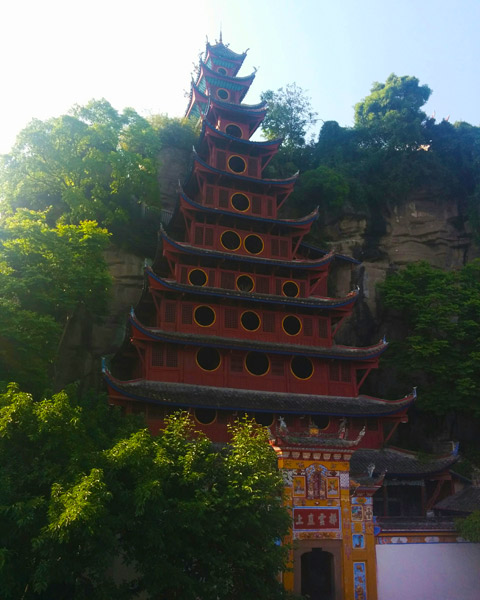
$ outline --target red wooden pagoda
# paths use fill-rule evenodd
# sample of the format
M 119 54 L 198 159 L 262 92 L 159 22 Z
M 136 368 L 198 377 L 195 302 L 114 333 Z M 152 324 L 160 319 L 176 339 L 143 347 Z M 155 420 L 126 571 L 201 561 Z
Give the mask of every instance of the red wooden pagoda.
M 292 558 L 293 571 L 284 575 L 285 587 L 315 597 L 322 595 L 333 598 L 376 598 L 372 496 L 382 483 L 382 474 L 365 473 L 356 480 L 350 477 L 350 459 L 356 448 L 379 449 L 398 423 L 406 421 L 406 412 L 414 397 L 414 393 L 394 402 L 360 394 L 362 385 L 388 345 L 384 340 L 365 348 L 336 345 L 335 335 L 345 318 L 350 315 L 359 292 L 355 290 L 342 297 L 327 297 L 327 279 L 333 262 L 350 260 L 321 250 L 304 241 L 317 217 L 317 211 L 297 219 L 281 218 L 280 211 L 293 189 L 296 176 L 280 180 L 264 179 L 263 172 L 282 141 L 251 141 L 251 137 L 266 114 L 266 103 L 251 105 L 241 103 L 255 76 L 236 76 L 247 54 L 236 54 L 221 42 L 207 46 L 197 80 L 193 83 L 186 117 L 202 125 L 190 173 L 182 189 L 173 215 L 160 234 L 159 252 L 152 268 L 146 270 L 147 286 L 138 308 L 130 315 L 131 347 L 115 358 L 112 370 L 105 373 L 111 400 L 129 412 L 143 412 L 154 433 L 162 427 L 165 413 L 181 408 L 189 410 L 205 433 L 216 441 L 228 441 L 227 424 L 246 412 L 271 430 L 272 440 L 285 481 L 286 500 L 292 509 L 292 538 L 297 540 Z M 329 573 L 322 583 L 315 579 L 314 572 Z

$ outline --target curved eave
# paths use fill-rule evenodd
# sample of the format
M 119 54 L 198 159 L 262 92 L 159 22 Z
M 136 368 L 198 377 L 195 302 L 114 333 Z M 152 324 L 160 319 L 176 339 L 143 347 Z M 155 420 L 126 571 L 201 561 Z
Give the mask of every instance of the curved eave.
M 202 129 L 200 135 L 200 145 L 205 135 L 211 135 L 216 138 L 228 140 L 228 141 L 250 149 L 254 149 L 257 151 L 257 155 L 262 154 L 270 154 L 277 151 L 282 142 L 282 138 L 266 141 L 254 141 L 238 138 L 230 135 L 217 129 L 206 119 L 203 120 Z
M 279 180 L 275 179 L 269 179 L 255 178 L 236 174 L 232 172 L 224 171 L 211 166 L 200 158 L 195 150 L 193 152 L 193 157 L 194 163 L 192 171 L 194 173 L 196 164 L 200 165 L 204 169 L 211 173 L 227 177 L 231 179 L 249 183 L 254 183 L 259 185 L 292 188 L 292 189 L 298 177 L 298 173 L 295 173 L 291 178 Z
M 189 117 L 189 116 L 192 111 L 196 103 L 203 102 L 208 105 L 209 97 L 202 92 L 200 90 L 196 84 L 192 82 L 190 92 L 188 105 L 185 113 L 185 117 Z M 199 108 L 200 117 L 202 112 Z
M 206 55 L 209 51 L 213 55 L 219 58 L 224 58 L 233 62 L 238 62 L 243 63 L 247 54 L 246 50 L 243 54 L 236 53 L 227 46 L 220 42 L 212 46 L 208 41 L 206 47 Z
M 328 265 L 336 255 L 332 252 L 317 260 L 287 261 L 272 259 L 263 259 L 255 256 L 235 254 L 196 247 L 174 241 L 161 228 L 160 234 L 165 244 L 175 251 L 185 254 L 207 257 L 212 257 L 220 260 L 224 260 L 240 262 L 245 262 L 253 264 L 263 264 L 278 267 L 284 267 L 296 269 L 316 269 Z
M 139 339 L 150 339 L 155 341 L 192 346 L 210 347 L 218 349 L 231 350 L 241 350 L 257 352 L 261 351 L 279 355 L 300 355 L 314 358 L 331 359 L 339 359 L 353 361 L 367 361 L 376 359 L 387 349 L 388 343 L 383 341 L 374 346 L 363 348 L 357 348 L 341 346 L 321 347 L 304 346 L 296 344 L 278 344 L 254 340 L 227 338 L 216 336 L 202 336 L 189 333 L 187 334 L 162 330 L 158 328 L 146 327 L 140 323 L 132 312 L 129 319 L 133 329 L 133 337 Z M 138 336 L 136 332 L 143 335 Z
M 206 78 L 207 77 L 213 77 L 218 80 L 224 81 L 228 83 L 234 83 L 242 86 L 243 87 L 249 88 L 255 77 L 255 72 L 251 73 L 250 75 L 241 77 L 235 76 L 224 75 L 215 71 L 209 67 L 202 59 L 200 62 L 200 73 L 199 80 L 202 75 Z
M 340 309 L 345 310 L 353 306 L 358 297 L 358 291 L 352 292 L 352 294 L 346 298 L 331 299 L 323 298 L 317 298 L 300 299 L 252 293 L 246 295 L 236 291 L 216 288 L 191 286 L 162 278 L 157 275 L 148 267 L 146 272 L 153 289 L 158 289 L 185 294 L 206 296 L 223 300 L 226 298 L 236 299 L 247 302 L 263 303 L 312 309 Z
M 209 101 L 210 105 L 214 107 L 222 110 L 226 110 L 241 114 L 250 113 L 253 115 L 264 114 L 268 112 L 267 104 L 266 100 L 255 104 L 248 104 L 244 103 L 240 104 L 236 104 L 222 100 L 209 96 Z
M 309 226 L 319 218 L 318 208 L 308 215 L 300 219 L 274 219 L 254 216 L 226 210 L 208 207 L 198 203 L 188 197 L 184 192 L 180 192 L 180 202 L 182 207 L 192 208 L 203 213 L 215 214 L 238 218 L 240 220 L 251 221 L 260 223 L 264 223 L 293 228 L 305 228 Z
M 383 450 L 365 449 L 360 449 L 352 456 L 351 465 L 351 473 L 357 473 L 366 471 L 367 467 L 367 463 L 375 465 L 374 473 L 378 474 L 384 471 L 386 479 L 399 478 L 407 478 L 412 479 L 435 475 L 445 471 L 451 467 L 459 458 L 455 452 L 447 456 L 438 457 L 430 460 L 423 460 L 419 458 L 411 452 L 388 448 Z
M 113 377 L 108 370 L 104 370 L 105 381 L 112 389 L 127 399 L 175 408 L 186 407 L 236 411 L 251 411 L 268 413 L 287 414 L 317 415 L 333 417 L 342 417 L 346 416 L 356 418 L 392 416 L 406 411 L 414 399 L 411 395 L 397 401 L 388 401 L 366 396 L 351 397 L 321 396 L 225 388 L 143 380 L 121 381 Z
M 363 264 L 361 262 L 349 256 L 341 254 L 336 253 L 335 256 L 336 259 L 345 261 L 357 265 Z M 300 244 L 300 248 L 303 248 L 307 250 L 312 250 L 324 254 L 326 253 L 326 251 L 316 247 L 316 246 L 303 242 Z

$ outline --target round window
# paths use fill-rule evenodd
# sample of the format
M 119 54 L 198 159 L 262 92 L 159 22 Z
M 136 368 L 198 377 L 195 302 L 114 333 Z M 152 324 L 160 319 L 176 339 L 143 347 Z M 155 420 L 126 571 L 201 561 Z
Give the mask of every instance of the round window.
M 268 356 L 264 354 L 259 352 L 251 352 L 246 355 L 245 364 L 246 368 L 249 373 L 256 376 L 260 376 L 266 374 L 269 369 L 269 361 Z
M 240 138 L 242 138 L 242 130 L 237 125 L 233 124 L 229 124 L 228 126 L 227 124 L 226 130 L 225 130 L 227 134 L 233 137 Z
M 245 160 L 241 157 L 236 155 L 234 155 L 230 157 L 228 161 L 228 165 L 231 171 L 235 173 L 243 173 L 246 169 L 246 164 Z
M 244 292 L 249 292 L 253 290 L 254 286 L 254 282 L 252 278 L 250 276 L 246 275 L 241 275 L 237 278 L 236 283 L 236 285 L 238 290 Z
M 260 324 L 260 319 L 256 312 L 251 311 L 247 311 L 241 314 L 241 323 L 244 328 L 249 331 L 255 331 L 259 328 Z
M 263 240 L 259 236 L 251 234 L 246 237 L 244 241 L 244 245 L 246 250 L 251 254 L 258 254 L 262 252 L 264 247 Z
M 241 193 L 237 193 L 232 195 L 231 199 L 231 203 L 234 208 L 239 211 L 244 212 L 249 209 L 250 205 L 249 198 L 245 195 Z
M 288 315 L 283 319 L 282 323 L 283 329 L 288 335 L 292 336 L 296 336 L 300 332 L 302 327 L 301 322 L 296 316 L 292 315 Z
M 217 71 L 220 74 L 225 75 L 227 74 L 227 70 L 223 67 L 219 67 L 218 66 Z
M 314 369 L 313 365 L 310 359 L 306 357 L 302 356 L 297 356 L 291 359 L 291 370 L 295 377 L 302 380 L 308 379 L 312 376 Z
M 291 281 L 285 281 L 282 286 L 282 290 L 283 294 L 284 295 L 288 297 L 297 297 L 299 293 L 299 288 L 297 284 L 295 282 Z
M 199 325 L 203 327 L 207 327 L 212 325 L 215 321 L 215 312 L 211 307 L 207 306 L 197 306 L 194 311 L 194 316 L 195 322 Z
M 196 359 L 198 364 L 203 370 L 210 371 L 214 371 L 220 366 L 221 360 L 219 352 L 213 348 L 202 348 L 197 351 Z
M 189 272 L 188 277 L 189 282 L 191 285 L 200 286 L 204 286 L 207 282 L 207 276 L 205 272 L 203 270 L 199 269 L 193 269 Z
M 221 243 L 225 249 L 233 251 L 239 248 L 241 244 L 241 240 L 238 234 L 233 231 L 229 230 L 223 232 L 221 236 Z
M 216 410 L 212 409 L 196 408 L 194 412 L 195 419 L 202 424 L 210 424 L 214 422 L 216 418 Z
M 311 422 L 319 429 L 325 429 L 329 426 L 330 422 L 330 420 L 328 416 L 320 415 L 315 415 L 311 417 Z
M 229 92 L 226 90 L 222 88 L 221 88 L 217 90 L 217 96 L 222 100 L 227 100 L 229 97 Z

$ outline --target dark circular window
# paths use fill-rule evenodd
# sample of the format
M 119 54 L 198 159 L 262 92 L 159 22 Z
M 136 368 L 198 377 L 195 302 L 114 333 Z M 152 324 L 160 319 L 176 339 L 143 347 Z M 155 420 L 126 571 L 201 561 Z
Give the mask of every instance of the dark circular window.
M 228 161 L 228 165 L 231 171 L 235 173 L 243 173 L 246 169 L 246 163 L 245 161 L 242 157 L 234 155 L 230 157 Z
M 195 322 L 201 326 L 206 327 L 212 325 L 215 321 L 215 312 L 211 307 L 207 306 L 200 306 L 195 308 L 194 315 Z
M 210 371 L 214 371 L 220 366 L 221 360 L 219 352 L 213 348 L 202 348 L 197 351 L 196 359 L 198 364 L 203 370 Z
M 247 311 L 241 314 L 241 323 L 244 328 L 249 331 L 255 331 L 259 328 L 260 324 L 260 319 L 256 312 L 251 311 Z
M 237 125 L 233 124 L 229 124 L 228 126 L 227 124 L 226 130 L 225 130 L 227 134 L 233 137 L 240 138 L 242 138 L 242 130 Z
M 251 234 L 246 237 L 244 241 L 244 245 L 246 250 L 251 254 L 258 254 L 262 252 L 264 247 L 263 240 L 259 236 Z
M 297 284 L 295 282 L 291 281 L 287 281 L 283 283 L 282 290 L 283 294 L 288 297 L 297 297 L 299 293 L 299 288 Z
M 243 292 L 248 292 L 253 290 L 254 286 L 254 282 L 252 278 L 250 276 L 246 275 L 241 275 L 237 278 L 236 283 L 237 289 Z
M 243 212 L 249 209 L 250 205 L 249 199 L 245 194 L 237 193 L 232 195 L 231 199 L 231 203 L 234 208 L 239 211 Z
M 313 365 L 310 359 L 306 357 L 302 356 L 297 356 L 291 359 L 291 370 L 295 377 L 299 379 L 309 379 L 312 375 L 314 370 Z
M 259 376 L 263 375 L 267 373 L 269 369 L 269 361 L 268 357 L 264 354 L 259 352 L 251 352 L 247 354 L 245 361 L 245 365 L 249 373 L 254 375 Z
M 239 248 L 241 244 L 241 240 L 239 236 L 236 232 L 228 230 L 222 233 L 221 238 L 221 242 L 224 247 L 228 250 L 232 250 L 233 251 Z
M 194 412 L 195 419 L 202 424 L 210 424 L 214 422 L 216 418 L 216 410 L 212 409 L 196 408 Z
M 227 74 L 227 70 L 223 67 L 219 67 L 218 66 L 217 71 L 220 74 L 225 75 Z
M 320 415 L 315 415 L 311 417 L 312 424 L 313 423 L 317 428 L 321 429 L 325 429 L 329 426 L 330 422 L 330 420 L 328 416 Z
M 226 90 L 222 88 L 221 88 L 217 90 L 217 95 L 219 98 L 223 100 L 227 100 L 229 97 L 229 92 Z
M 298 334 L 301 330 L 302 326 L 301 327 L 301 322 L 296 316 L 292 315 L 287 315 L 283 320 L 282 325 L 285 332 L 289 335 L 294 336 Z
M 188 277 L 188 279 L 191 285 L 200 286 L 204 286 L 207 282 L 207 277 L 206 273 L 202 270 L 198 269 L 193 269 L 189 272 Z
M 274 415 L 271 413 L 254 413 L 254 418 L 257 423 L 263 426 L 268 427 L 272 425 L 274 420 Z

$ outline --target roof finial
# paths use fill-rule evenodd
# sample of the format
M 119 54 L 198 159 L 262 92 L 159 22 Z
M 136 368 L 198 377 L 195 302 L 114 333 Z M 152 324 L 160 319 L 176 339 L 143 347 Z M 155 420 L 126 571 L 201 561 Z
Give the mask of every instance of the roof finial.
M 220 23 L 220 33 L 219 40 L 220 44 L 223 44 L 222 35 L 222 23 Z

